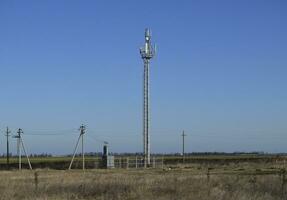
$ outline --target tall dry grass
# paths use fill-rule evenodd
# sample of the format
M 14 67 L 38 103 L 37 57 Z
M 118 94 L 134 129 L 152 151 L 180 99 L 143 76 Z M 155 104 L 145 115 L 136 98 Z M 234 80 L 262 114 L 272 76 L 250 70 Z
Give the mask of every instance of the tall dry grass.
M 84 173 L 81 171 L 56 171 L 42 170 L 36 172 L 24 171 L 20 172 L 16 171 L 4 172 L 0 172 L 0 200 L 15 199 L 88 199 L 111 200 L 117 199 L 126 200 L 130 199 L 143 200 L 184 200 L 186 199 L 197 200 L 281 200 L 286 199 L 286 194 L 281 193 L 286 191 L 286 185 L 282 185 L 282 177 L 276 174 L 270 175 L 255 175 L 229 174 L 224 175 L 201 172 L 196 172 L 189 170 L 89 170 Z

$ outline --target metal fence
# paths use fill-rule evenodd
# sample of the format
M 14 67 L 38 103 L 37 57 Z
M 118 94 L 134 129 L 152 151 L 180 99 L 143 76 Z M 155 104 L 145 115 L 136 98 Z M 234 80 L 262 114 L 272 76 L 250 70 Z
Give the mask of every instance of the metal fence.
M 127 169 L 132 168 L 145 168 L 144 161 L 143 157 L 115 157 L 114 160 L 114 167 L 117 168 Z M 164 161 L 163 157 L 151 157 L 151 164 L 147 167 L 154 168 L 163 168 L 164 166 Z

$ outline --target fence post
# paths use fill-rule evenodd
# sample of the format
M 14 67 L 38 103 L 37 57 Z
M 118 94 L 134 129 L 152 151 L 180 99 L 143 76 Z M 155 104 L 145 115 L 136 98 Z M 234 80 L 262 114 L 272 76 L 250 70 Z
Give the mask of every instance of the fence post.
M 162 166 L 162 170 L 164 167 L 164 158 L 162 156 L 162 164 L 161 162 Z
M 153 157 L 153 168 L 155 168 L 155 157 Z
M 136 169 L 138 168 L 137 157 L 136 155 L 135 161 Z
M 126 161 L 127 163 L 126 168 L 129 169 L 129 158 L 127 156 Z

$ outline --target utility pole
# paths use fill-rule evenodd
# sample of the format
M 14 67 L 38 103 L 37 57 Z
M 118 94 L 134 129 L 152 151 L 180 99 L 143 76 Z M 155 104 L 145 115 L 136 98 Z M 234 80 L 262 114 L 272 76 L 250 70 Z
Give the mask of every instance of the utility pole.
M 140 53 L 142 58 L 144 62 L 144 77 L 143 96 L 144 100 L 143 101 L 143 145 L 144 161 L 144 165 L 145 167 L 150 166 L 150 135 L 149 131 L 150 127 L 150 114 L 149 109 L 150 111 L 149 104 L 150 101 L 149 96 L 149 84 L 150 86 L 149 79 L 149 73 L 150 63 L 151 57 L 152 59 L 155 54 L 155 47 L 152 46 L 151 41 L 151 33 L 149 29 L 145 29 L 145 43 L 144 47 L 140 48 Z
M 72 165 L 76 154 L 76 152 L 78 148 L 80 140 L 81 140 L 82 144 L 82 169 L 85 170 L 85 163 L 84 148 L 84 136 L 86 129 L 87 128 L 83 125 L 81 125 L 79 131 L 80 129 L 80 134 L 77 141 L 76 146 L 74 150 L 73 156 L 71 162 L 69 166 L 69 170 L 71 170 Z
M 19 170 L 23 169 L 22 168 L 21 155 L 21 141 L 20 143 L 21 138 L 21 134 L 23 133 L 22 129 L 19 128 L 17 132 L 18 135 L 15 136 L 16 139 L 17 137 L 17 148 L 18 158 L 18 162 Z
M 82 136 L 82 169 L 85 170 L 85 162 L 84 147 L 84 140 L 85 126 L 81 125 L 83 126 L 80 126 L 80 132 L 82 133 L 80 133 Z
M 21 134 L 24 133 L 22 129 L 19 128 L 17 132 L 18 135 L 14 136 L 14 138 L 17 138 L 17 151 L 18 155 L 19 169 L 20 171 L 22 168 L 22 163 L 21 158 L 22 160 L 21 146 L 22 146 L 24 153 L 26 156 L 28 163 L 30 169 L 32 170 L 32 168 L 29 157 L 26 151 L 25 147 Z
M 11 132 L 7 126 L 6 131 L 6 135 L 7 143 L 6 142 L 7 151 L 6 158 L 7 162 L 6 160 L 7 164 L 7 169 L 11 168 L 8 166 L 10 166 L 9 163 L 10 165 L 9 160 L 9 155 L 10 157 L 9 148 L 9 137 Z
M 185 136 L 187 136 L 184 131 L 184 129 L 181 136 L 182 136 L 182 149 L 183 163 L 185 162 Z

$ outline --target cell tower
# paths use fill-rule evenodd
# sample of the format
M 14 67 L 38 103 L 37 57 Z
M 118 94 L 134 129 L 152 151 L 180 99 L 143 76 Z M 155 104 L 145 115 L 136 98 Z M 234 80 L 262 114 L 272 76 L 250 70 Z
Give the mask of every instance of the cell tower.
M 184 129 L 181 136 L 182 136 L 182 152 L 183 164 L 185 161 L 185 138 L 187 135 L 186 136 Z
M 144 163 L 145 167 L 150 165 L 150 135 L 149 131 L 150 127 L 150 123 L 149 100 L 149 84 L 150 86 L 149 79 L 149 74 L 150 60 L 155 54 L 155 47 L 152 46 L 151 41 L 151 33 L 150 29 L 146 28 L 145 31 L 145 43 L 144 47 L 140 48 L 140 53 L 144 63 L 144 74 L 143 99 L 144 97 L 143 104 L 143 143 L 144 159 Z

